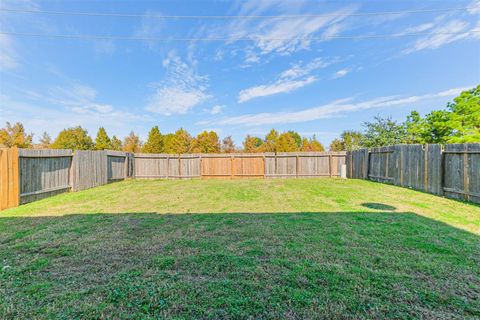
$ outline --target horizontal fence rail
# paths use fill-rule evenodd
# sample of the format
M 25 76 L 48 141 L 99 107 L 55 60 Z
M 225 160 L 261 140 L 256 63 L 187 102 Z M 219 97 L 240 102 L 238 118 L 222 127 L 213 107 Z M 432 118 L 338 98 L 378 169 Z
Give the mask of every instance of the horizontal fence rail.
M 435 144 L 417 145 L 398 145 L 379 148 L 361 149 L 347 153 L 347 170 L 349 178 L 366 179 L 374 181 L 391 183 L 398 186 L 414 189 L 451 198 L 470 201 L 480 204 L 480 144 L 451 144 L 443 146 Z

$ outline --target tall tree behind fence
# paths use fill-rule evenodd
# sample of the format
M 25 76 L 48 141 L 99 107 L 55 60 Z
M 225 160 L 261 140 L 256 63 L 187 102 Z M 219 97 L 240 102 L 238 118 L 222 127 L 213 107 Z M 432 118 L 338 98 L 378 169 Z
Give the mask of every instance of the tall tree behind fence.
M 349 178 L 366 179 L 374 181 L 391 183 L 395 185 L 414 189 L 438 195 L 480 203 L 480 144 L 456 144 L 446 145 L 444 150 L 442 145 L 430 144 L 428 145 L 399 145 L 379 148 L 363 149 L 347 153 L 347 170 Z

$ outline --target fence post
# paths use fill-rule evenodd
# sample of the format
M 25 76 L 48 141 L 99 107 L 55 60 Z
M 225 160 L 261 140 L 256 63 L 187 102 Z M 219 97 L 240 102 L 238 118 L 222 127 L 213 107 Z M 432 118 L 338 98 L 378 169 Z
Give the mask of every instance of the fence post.
M 329 176 L 331 179 L 332 175 L 333 163 L 333 158 L 331 153 L 329 153 Z
M 464 157 L 464 166 L 463 170 L 464 180 L 464 197 L 467 202 L 470 198 L 469 191 L 469 175 L 468 177 L 469 169 L 469 165 L 468 161 L 469 155 L 467 151 L 468 151 L 468 144 L 464 144 L 464 152 L 465 150 Z
M 428 151 L 429 147 L 428 144 L 425 144 L 424 147 L 424 182 L 423 191 L 427 192 L 428 190 Z
M 266 166 L 266 158 L 264 153 L 263 155 L 263 163 L 264 173 L 263 177 L 265 180 L 266 176 L 267 169 Z
M 296 174 L 296 178 L 298 178 L 299 166 L 299 157 L 297 153 L 296 156 L 296 172 L 295 172 Z
M 234 177 L 234 157 L 235 156 L 231 155 L 231 169 L 230 167 L 231 173 L 231 179 L 235 178 Z
M 178 178 L 180 179 L 182 178 L 181 167 L 181 156 L 182 155 L 178 154 Z

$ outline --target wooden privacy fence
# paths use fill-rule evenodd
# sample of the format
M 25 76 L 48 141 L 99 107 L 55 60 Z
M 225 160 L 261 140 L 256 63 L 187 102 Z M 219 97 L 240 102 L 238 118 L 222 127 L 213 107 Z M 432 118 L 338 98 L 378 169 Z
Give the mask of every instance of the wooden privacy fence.
M 224 154 L 185 154 L 181 155 L 159 154 L 134 154 L 135 178 L 154 178 L 181 179 L 188 178 L 221 179 L 263 178 L 334 177 L 339 177 L 341 168 L 345 163 L 346 152 L 323 152 L 321 153 L 246 153 Z
M 138 154 L 114 151 L 88 151 L 78 150 L 74 152 L 68 149 L 62 150 L 35 150 L 11 148 L 0 150 L 0 209 L 16 206 L 68 191 L 80 191 L 130 177 L 139 178 L 155 178 L 176 179 L 199 178 L 210 179 L 255 178 L 338 177 L 345 160 L 345 153 L 271 153 L 249 154 L 184 154 L 180 155 L 162 154 Z
M 111 151 L 74 151 L 67 149 L 35 150 L 12 148 L 8 149 L 0 149 L 0 209 L 3 209 L 34 201 L 68 191 L 77 191 L 101 185 L 131 176 L 132 171 L 129 166 L 128 153 Z
M 348 178 L 366 179 L 379 182 L 387 182 L 395 185 L 419 190 L 438 195 L 443 195 L 450 198 L 468 200 L 473 202 L 480 203 L 480 144 L 450 144 L 445 146 L 433 144 L 425 145 L 400 145 L 368 149 L 363 149 L 347 153 L 347 174 Z

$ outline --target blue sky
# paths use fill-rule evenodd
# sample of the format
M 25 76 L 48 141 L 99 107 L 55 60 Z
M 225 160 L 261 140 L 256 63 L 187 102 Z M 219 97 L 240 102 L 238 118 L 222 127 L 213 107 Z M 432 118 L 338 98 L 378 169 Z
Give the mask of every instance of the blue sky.
M 144 140 L 153 125 L 158 125 L 163 133 L 183 127 L 193 134 L 206 130 L 215 130 L 223 137 L 231 134 L 239 147 L 246 134 L 263 136 L 271 127 L 281 131 L 293 129 L 306 136 L 315 134 L 325 145 L 346 129 L 361 129 L 362 122 L 370 120 L 376 115 L 389 116 L 402 121 L 413 108 L 423 114 L 443 107 L 460 91 L 480 83 L 480 32 L 480 1 L 259 1 L 12 1 L 2 0 L 0 8 L 42 11 L 130 14 L 134 16 L 91 16 L 0 11 L 0 32 L 8 34 L 0 34 L 0 121 L 21 122 L 38 138 L 44 130 L 54 137 L 63 128 L 82 124 L 93 137 L 99 126 L 104 126 L 108 133 L 123 138 L 133 129 Z M 161 15 L 188 16 L 274 16 L 297 15 L 288 18 L 160 19 Z M 10 33 L 26 33 L 44 35 L 70 35 L 78 38 L 60 38 L 14 35 Z M 383 38 L 348 38 L 348 36 L 397 35 Z M 385 15 L 363 15 L 371 12 L 402 12 Z M 193 39 L 219 38 L 223 41 L 193 41 Z M 83 36 L 98 36 L 98 39 L 79 39 Z M 440 10 L 430 12 L 407 12 L 430 9 Z M 134 38 L 120 40 L 111 37 Z M 252 41 L 237 40 L 250 37 Z

